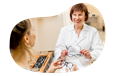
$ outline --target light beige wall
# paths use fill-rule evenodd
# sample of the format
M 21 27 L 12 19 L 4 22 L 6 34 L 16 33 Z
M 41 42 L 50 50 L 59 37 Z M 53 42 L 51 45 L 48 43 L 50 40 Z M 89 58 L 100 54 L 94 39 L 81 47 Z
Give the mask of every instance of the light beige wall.
M 84 4 L 87 6 L 88 10 L 89 12 L 90 10 L 91 15 L 90 13 L 90 17 L 93 13 L 94 14 L 98 17 L 98 23 L 92 23 L 91 25 L 95 27 L 97 26 L 97 28 L 102 29 L 102 26 L 104 26 L 103 19 L 103 18 L 99 10 L 95 7 L 89 4 Z
M 34 19 L 36 18 L 30 19 L 33 25 L 37 26 L 36 31 L 37 29 L 36 35 L 39 37 L 36 38 L 36 42 L 34 47 L 33 48 L 38 51 L 43 51 L 54 50 L 55 49 L 55 45 L 59 34 L 61 28 L 64 26 L 63 17 L 64 16 L 60 15 L 58 16 L 48 17 L 42 18 L 38 18 Z M 36 23 L 35 21 L 36 19 Z
M 31 24 L 35 27 L 35 31 L 36 37 L 35 44 L 33 48 L 36 52 L 37 51 L 39 50 L 38 41 L 38 33 L 37 29 L 38 31 L 37 27 L 36 18 L 31 18 L 30 20 Z

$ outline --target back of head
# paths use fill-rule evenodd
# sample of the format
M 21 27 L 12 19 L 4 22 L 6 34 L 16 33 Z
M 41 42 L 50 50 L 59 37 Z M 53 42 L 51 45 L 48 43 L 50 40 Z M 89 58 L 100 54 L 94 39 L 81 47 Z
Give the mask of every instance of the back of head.
M 10 42 L 10 49 L 14 49 L 13 50 L 17 48 L 18 46 L 22 44 L 21 42 L 23 37 L 26 33 L 29 34 L 31 32 L 29 32 L 31 25 L 30 20 L 28 19 L 26 20 L 24 20 L 18 23 L 13 29 L 11 33 Z

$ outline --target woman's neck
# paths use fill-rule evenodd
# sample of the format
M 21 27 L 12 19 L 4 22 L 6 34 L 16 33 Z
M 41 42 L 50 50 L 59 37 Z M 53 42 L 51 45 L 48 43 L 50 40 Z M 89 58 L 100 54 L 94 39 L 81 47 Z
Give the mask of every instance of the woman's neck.
M 74 25 L 75 30 L 80 30 L 81 31 L 83 27 L 83 25 Z
M 27 66 L 28 64 L 27 65 L 28 57 L 28 53 L 24 50 L 20 48 L 19 48 L 15 50 L 13 50 L 12 56 L 15 62 L 20 66 L 25 68 L 29 67 Z

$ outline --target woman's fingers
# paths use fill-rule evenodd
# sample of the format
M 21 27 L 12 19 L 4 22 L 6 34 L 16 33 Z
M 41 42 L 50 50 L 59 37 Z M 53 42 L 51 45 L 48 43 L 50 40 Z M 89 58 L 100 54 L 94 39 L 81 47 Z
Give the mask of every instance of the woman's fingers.
M 63 57 L 67 56 L 68 51 L 66 50 L 68 49 L 64 49 L 63 51 L 62 49 L 61 56 L 65 56 Z
M 88 55 L 86 54 L 90 52 L 89 51 L 84 49 L 79 52 L 83 54 L 84 55 Z
M 72 71 L 77 71 L 77 67 L 76 64 L 73 64 L 73 68 Z
M 60 69 L 64 67 L 61 66 L 56 66 L 55 69 Z
M 62 50 L 61 54 L 64 55 L 65 54 L 65 50 Z
M 86 55 L 90 52 L 86 51 L 85 50 L 84 55 Z
M 89 50 L 84 49 L 79 52 L 84 55 L 86 58 L 91 59 L 91 56 Z
M 63 63 L 62 62 L 58 62 L 57 65 L 62 65 Z
M 61 61 L 63 61 L 63 59 L 60 59 L 55 62 L 57 63 Z
M 66 67 L 66 72 L 68 72 L 68 69 Z
M 52 64 L 56 67 L 62 65 L 63 63 L 59 61 L 62 61 L 64 59 L 59 59 L 61 60 L 58 60 Z
M 91 55 L 89 54 L 91 53 L 87 53 L 87 56 Z

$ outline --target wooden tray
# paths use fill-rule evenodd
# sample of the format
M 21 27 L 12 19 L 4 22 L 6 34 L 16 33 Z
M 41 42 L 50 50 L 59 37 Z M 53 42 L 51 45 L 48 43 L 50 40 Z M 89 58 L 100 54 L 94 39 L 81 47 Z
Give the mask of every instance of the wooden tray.
M 34 64 L 30 66 L 30 69 L 33 69 L 36 63 L 34 62 L 38 61 L 38 59 L 42 56 L 46 56 L 46 58 L 43 64 L 42 63 L 42 67 L 36 71 L 43 73 L 43 72 L 47 72 L 46 71 L 49 67 L 51 63 L 52 59 L 54 55 L 53 56 L 53 51 L 49 51 L 51 52 L 47 52 L 49 53 L 47 54 L 34 55 L 34 57 L 38 57 L 34 60 L 36 61 L 32 61 L 30 62 Z

